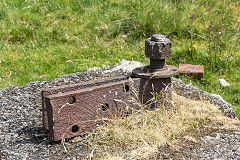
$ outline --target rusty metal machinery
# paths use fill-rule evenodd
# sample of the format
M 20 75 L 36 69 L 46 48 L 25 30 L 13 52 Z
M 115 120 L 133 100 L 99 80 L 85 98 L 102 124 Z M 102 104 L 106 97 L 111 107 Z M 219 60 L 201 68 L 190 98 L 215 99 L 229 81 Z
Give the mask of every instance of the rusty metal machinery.
M 165 106 L 169 106 L 172 98 L 171 89 L 171 79 L 170 77 L 178 74 L 178 68 L 173 66 L 165 65 L 165 59 L 171 57 L 171 41 L 164 36 L 165 35 L 157 34 L 153 34 L 152 37 L 148 38 L 145 42 L 145 53 L 146 57 L 150 58 L 150 65 L 148 66 L 137 68 L 133 70 L 132 75 L 137 78 L 141 78 L 141 80 L 139 90 L 139 95 L 142 100 L 142 103 L 145 104 L 150 105 L 150 109 L 155 107 L 160 105 L 158 104 L 164 104 Z
M 170 77 L 179 73 L 176 67 L 165 65 L 165 58 L 171 57 L 171 41 L 162 35 L 154 34 L 152 37 L 147 39 L 145 43 L 145 55 L 150 58 L 150 65 L 148 66 L 137 68 L 133 71 L 131 79 L 132 80 L 130 84 L 129 77 L 125 76 L 111 78 L 93 81 L 91 82 L 84 82 L 71 85 L 67 85 L 54 88 L 42 89 L 42 96 L 43 124 L 44 131 L 48 133 L 50 140 L 56 141 L 84 134 L 84 133 L 92 131 L 98 125 L 102 123 L 104 118 L 112 118 L 116 116 L 119 116 L 123 113 L 129 112 L 128 106 L 134 107 L 133 103 L 129 102 L 129 97 L 134 97 L 133 89 L 138 92 L 137 97 L 142 103 L 148 105 L 152 108 L 160 103 L 166 106 L 169 106 L 169 100 L 171 100 L 171 92 L 170 87 L 171 81 Z M 158 97 L 153 103 L 150 103 L 153 98 Z

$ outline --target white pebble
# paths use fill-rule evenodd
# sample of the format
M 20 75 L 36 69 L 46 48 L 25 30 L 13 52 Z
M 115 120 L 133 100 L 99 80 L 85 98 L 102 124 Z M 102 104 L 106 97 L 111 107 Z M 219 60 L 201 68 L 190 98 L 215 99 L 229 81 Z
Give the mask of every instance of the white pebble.
M 221 86 L 226 87 L 226 86 L 230 86 L 230 82 L 229 84 L 225 79 L 219 79 L 219 83 L 220 81 Z

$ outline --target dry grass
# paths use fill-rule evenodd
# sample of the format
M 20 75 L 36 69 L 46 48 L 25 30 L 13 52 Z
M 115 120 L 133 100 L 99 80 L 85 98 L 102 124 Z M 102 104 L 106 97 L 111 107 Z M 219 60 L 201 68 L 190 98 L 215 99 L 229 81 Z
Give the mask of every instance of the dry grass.
M 234 126 L 224 120 L 216 120 L 215 115 L 220 113 L 217 107 L 207 103 L 188 99 L 174 94 L 173 97 L 173 106 L 171 109 L 165 110 L 162 106 L 152 111 L 143 109 L 125 118 L 115 118 L 110 120 L 103 125 L 98 127 L 93 133 L 89 134 L 79 141 L 86 144 L 91 153 L 90 158 L 99 159 L 123 159 L 127 158 L 134 159 L 145 159 L 153 155 L 158 152 L 160 146 L 167 144 L 174 148 L 178 147 L 175 142 L 179 139 L 184 138 L 196 142 L 203 132 L 209 131 L 211 129 L 230 128 Z

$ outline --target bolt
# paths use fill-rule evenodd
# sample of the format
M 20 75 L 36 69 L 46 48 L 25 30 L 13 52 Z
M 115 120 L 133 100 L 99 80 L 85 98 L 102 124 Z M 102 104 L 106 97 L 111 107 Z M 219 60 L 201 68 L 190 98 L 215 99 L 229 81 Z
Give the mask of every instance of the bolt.
M 132 75 L 137 78 L 141 78 L 140 82 L 139 91 L 139 96 L 142 101 L 143 104 L 146 104 L 150 106 L 150 108 L 153 108 L 160 105 L 157 104 L 163 104 L 166 106 L 171 106 L 170 100 L 172 99 L 171 84 L 171 76 L 176 75 L 178 74 L 178 70 L 177 67 L 166 65 L 165 64 L 165 59 L 171 57 L 171 41 L 163 35 L 159 34 L 153 34 L 151 37 L 145 40 L 145 53 L 146 57 L 150 58 L 150 66 L 140 67 L 133 70 Z
M 165 64 L 165 59 L 171 57 L 171 41 L 164 36 L 165 35 L 157 34 L 153 34 L 152 36 L 145 41 L 145 53 L 146 57 L 150 58 L 150 68 L 152 72 L 163 69 Z
M 160 42 L 164 42 L 166 38 L 164 35 L 158 34 L 153 34 L 151 38 L 151 41 Z

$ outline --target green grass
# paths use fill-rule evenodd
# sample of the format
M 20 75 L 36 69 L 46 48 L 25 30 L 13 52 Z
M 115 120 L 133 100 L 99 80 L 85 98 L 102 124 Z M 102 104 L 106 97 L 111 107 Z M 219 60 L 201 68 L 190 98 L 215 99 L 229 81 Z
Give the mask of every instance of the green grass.
M 177 65 L 181 63 L 203 64 L 205 72 L 203 81 L 197 81 L 190 77 L 180 77 L 187 83 L 191 81 L 193 84 L 209 92 L 220 94 L 229 102 L 233 104 L 236 111 L 239 115 L 240 109 L 240 31 L 240 4 L 238 0 L 193 0 L 191 1 L 185 0 L 91 0 L 93 1 L 65 0 L 60 1 L 54 0 L 49 1 L 43 0 L 2 0 L 0 3 L 0 89 L 13 85 L 21 86 L 33 81 L 49 80 L 66 74 L 85 71 L 91 67 L 100 66 L 113 65 L 119 62 L 123 59 L 141 61 L 147 64 L 148 60 L 144 54 L 144 40 L 149 37 L 154 33 L 161 33 L 166 35 L 171 39 L 173 44 L 172 53 L 172 59 L 168 60 L 167 63 Z M 218 82 L 218 78 L 225 78 L 232 86 L 225 88 L 221 87 Z

